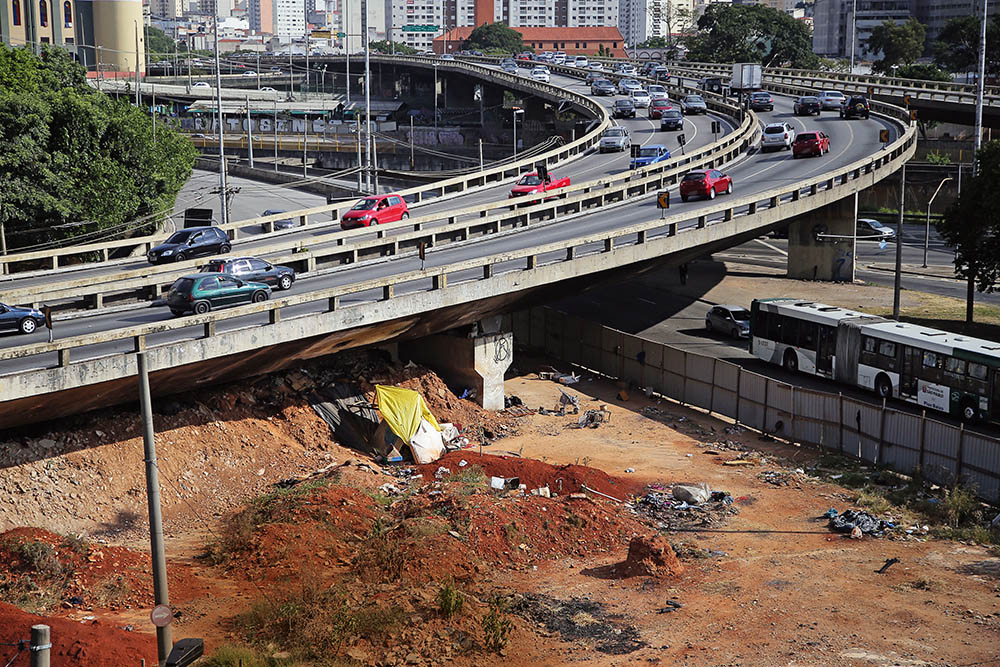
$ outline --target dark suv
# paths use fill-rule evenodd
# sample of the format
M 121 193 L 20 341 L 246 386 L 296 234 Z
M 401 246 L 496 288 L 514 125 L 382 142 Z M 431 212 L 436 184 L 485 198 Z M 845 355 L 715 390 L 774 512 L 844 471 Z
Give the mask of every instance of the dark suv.
M 183 261 L 194 257 L 228 253 L 231 249 L 230 242 L 225 232 L 215 227 L 193 227 L 180 230 L 171 235 L 165 242 L 150 249 L 147 255 L 148 262 L 154 264 Z
M 281 290 L 286 290 L 290 289 L 295 279 L 295 271 L 287 266 L 274 265 L 263 260 L 251 257 L 239 257 L 227 259 L 214 259 L 199 270 L 203 273 L 226 273 L 242 280 L 263 283 Z
M 614 118 L 635 118 L 636 116 L 635 104 L 629 99 L 621 99 L 616 101 L 615 101 L 612 114 Z
M 866 119 L 870 118 L 870 104 L 866 98 L 859 96 L 851 96 L 840 110 L 840 117 L 847 119 L 860 117 Z

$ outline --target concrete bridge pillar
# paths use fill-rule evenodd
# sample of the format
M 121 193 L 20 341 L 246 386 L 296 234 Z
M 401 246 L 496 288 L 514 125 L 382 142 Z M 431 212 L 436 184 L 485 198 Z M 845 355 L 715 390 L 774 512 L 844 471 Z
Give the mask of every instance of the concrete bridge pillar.
M 436 334 L 405 343 L 400 350 L 401 356 L 430 367 L 437 371 L 450 385 L 469 387 L 475 391 L 477 402 L 487 410 L 504 410 L 504 374 L 512 362 L 513 348 L 513 334 L 508 330 L 482 334 L 483 328 L 478 326 L 476 335 Z
M 853 282 L 855 278 L 856 243 L 854 238 L 857 213 L 857 195 L 855 194 L 793 219 L 788 228 L 787 274 L 789 278 L 841 282 Z

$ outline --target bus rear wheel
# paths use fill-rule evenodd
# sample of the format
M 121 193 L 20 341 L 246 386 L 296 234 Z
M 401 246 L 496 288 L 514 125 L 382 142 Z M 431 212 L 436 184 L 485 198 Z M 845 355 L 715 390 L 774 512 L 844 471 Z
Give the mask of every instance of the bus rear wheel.
M 795 372 L 798 370 L 798 362 L 797 353 L 793 350 L 790 349 L 785 352 L 783 363 L 784 368 L 788 371 Z
M 875 388 L 877 395 L 881 398 L 888 398 L 892 397 L 892 384 L 889 378 L 885 374 L 877 376 L 875 384 Z

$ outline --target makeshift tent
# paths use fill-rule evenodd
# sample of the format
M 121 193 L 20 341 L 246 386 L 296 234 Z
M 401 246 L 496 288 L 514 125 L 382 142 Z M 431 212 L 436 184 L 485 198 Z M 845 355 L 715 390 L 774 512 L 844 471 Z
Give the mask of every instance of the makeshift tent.
M 383 418 L 383 423 L 376 432 L 373 445 L 382 455 L 387 455 L 395 445 L 394 438 L 388 437 L 387 429 L 404 443 L 410 447 L 414 460 L 421 464 L 433 462 L 442 456 L 445 450 L 440 427 L 419 393 L 405 388 L 376 385 L 376 401 Z

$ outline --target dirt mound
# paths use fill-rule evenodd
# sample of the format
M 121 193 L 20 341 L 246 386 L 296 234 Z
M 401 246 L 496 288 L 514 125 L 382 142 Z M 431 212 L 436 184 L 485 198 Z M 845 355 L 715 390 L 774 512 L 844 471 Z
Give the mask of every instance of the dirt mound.
M 65 537 L 41 529 L 17 528 L 0 534 L 0 588 L 6 601 L 32 610 L 45 611 L 59 606 L 91 608 L 97 607 L 112 610 L 153 605 L 149 556 L 129 549 L 87 542 L 81 538 Z
M 11 605 L 0 602 L 0 644 L 4 645 L 0 658 L 5 664 L 18 651 L 15 647 L 7 646 L 29 638 L 31 625 L 48 624 L 51 629 L 51 663 L 60 667 L 121 667 L 125 665 L 139 665 L 143 659 L 150 665 L 156 664 L 156 636 L 126 631 L 110 626 L 98 620 L 82 624 L 78 622 L 57 618 L 48 618 L 27 613 Z M 27 653 L 15 660 L 14 665 L 28 665 Z
M 517 477 L 529 490 L 547 485 L 555 494 L 564 495 L 582 491 L 582 485 L 624 501 L 627 496 L 641 492 L 644 488 L 643 482 L 611 476 L 601 470 L 581 465 L 554 465 L 532 459 L 481 454 L 466 450 L 449 453 L 436 462 L 418 467 L 418 472 L 423 474 L 425 480 L 433 479 L 435 471 L 441 466 L 449 468 L 454 474 L 464 468 L 458 464 L 464 459 L 468 465 L 479 465 L 486 475 L 508 478 Z
M 671 545 L 666 538 L 656 535 L 635 537 L 631 540 L 626 560 L 617 567 L 618 571 L 622 577 L 641 576 L 666 577 L 676 576 L 682 573 L 684 568 L 678 560 Z

